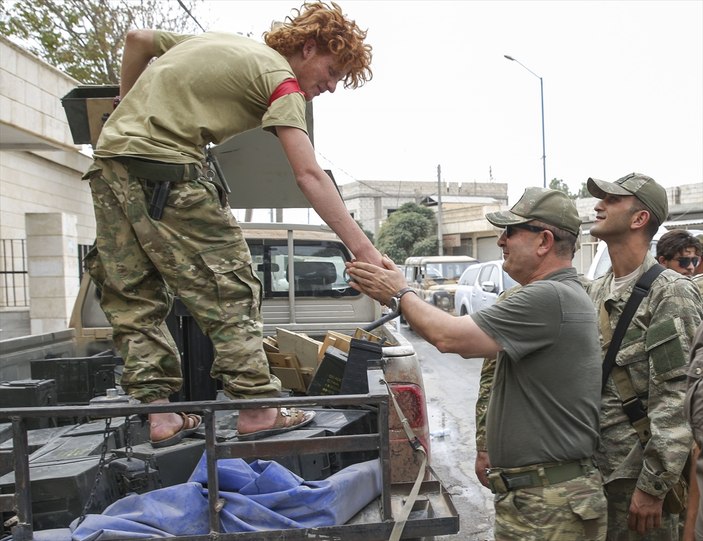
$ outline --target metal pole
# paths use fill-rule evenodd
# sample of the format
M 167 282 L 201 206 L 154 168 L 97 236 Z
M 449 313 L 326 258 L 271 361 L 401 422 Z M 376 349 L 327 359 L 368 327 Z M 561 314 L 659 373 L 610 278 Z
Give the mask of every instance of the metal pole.
M 544 115 L 544 100 L 543 85 L 543 81 L 542 77 L 539 77 L 540 83 L 541 105 L 541 116 L 542 138 L 542 145 L 543 153 L 542 157 L 543 165 L 543 187 L 546 188 L 547 187 L 546 164 L 546 153 L 545 138 Z
M 441 183 L 441 165 L 437 165 L 437 170 L 438 192 L 438 196 L 437 225 L 438 247 L 438 255 L 443 256 L 443 246 L 442 223 L 442 203 L 441 194 L 442 190 Z
M 541 120 L 542 142 L 542 146 L 543 152 L 542 156 L 543 166 L 543 188 L 547 187 L 546 177 L 547 179 L 546 170 L 546 154 L 545 135 L 544 112 L 543 78 L 528 68 L 518 60 L 508 55 L 504 55 L 505 58 L 509 60 L 517 63 L 540 80 L 541 111 Z

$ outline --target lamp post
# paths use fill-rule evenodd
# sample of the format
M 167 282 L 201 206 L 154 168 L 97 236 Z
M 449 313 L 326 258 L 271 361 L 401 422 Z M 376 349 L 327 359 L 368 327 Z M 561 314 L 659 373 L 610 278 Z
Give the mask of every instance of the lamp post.
M 546 154 L 545 139 L 544 116 L 544 105 L 543 82 L 543 78 L 532 71 L 518 60 L 508 55 L 503 55 L 507 59 L 516 62 L 530 73 L 539 79 L 540 83 L 541 107 L 541 117 L 542 139 L 542 145 L 543 153 L 542 157 L 543 165 L 543 187 L 547 188 L 546 175 Z

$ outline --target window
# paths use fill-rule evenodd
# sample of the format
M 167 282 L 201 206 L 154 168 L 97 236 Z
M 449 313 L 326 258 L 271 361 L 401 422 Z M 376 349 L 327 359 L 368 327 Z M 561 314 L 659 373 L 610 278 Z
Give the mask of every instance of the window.
M 474 285 L 479 271 L 481 267 L 479 264 L 475 264 L 470 267 L 464 271 L 458 283 L 461 285 Z
M 294 244 L 293 269 L 293 280 L 296 297 L 316 296 L 356 296 L 360 294 L 349 286 L 345 278 L 345 252 L 337 245 L 331 242 L 299 241 Z M 288 297 L 291 278 L 289 271 L 289 256 L 287 242 L 256 239 L 248 240 L 252 256 L 254 269 L 263 286 L 263 298 Z

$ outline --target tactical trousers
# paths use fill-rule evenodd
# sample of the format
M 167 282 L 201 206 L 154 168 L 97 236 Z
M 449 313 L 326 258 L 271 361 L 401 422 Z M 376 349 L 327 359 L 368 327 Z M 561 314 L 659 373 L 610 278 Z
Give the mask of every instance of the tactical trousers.
M 608 502 L 608 532 L 607 541 L 676 541 L 680 538 L 678 534 L 679 515 L 674 515 L 664 512 L 661 521 L 661 527 L 642 536 L 635 532 L 628 529 L 627 517 L 631 499 L 637 483 L 637 479 L 618 479 L 605 485 Z
M 606 513 L 606 504 L 600 473 L 594 469 L 592 473 L 567 481 L 549 486 L 518 489 L 495 495 L 495 541 L 605 541 L 607 520 Z
M 125 363 L 120 385 L 132 396 L 144 403 L 166 397 L 182 388 L 182 376 L 178 351 L 164 321 L 169 312 L 176 294 L 188 309 L 201 329 L 212 341 L 215 353 L 211 376 L 222 379 L 225 393 L 234 398 L 278 396 L 281 382 L 269 373 L 268 363 L 263 349 L 263 325 L 260 314 L 261 284 L 253 271 L 250 251 L 228 205 L 221 206 L 216 187 L 202 175 L 173 183 L 161 220 L 154 220 L 148 214 L 148 202 L 154 182 L 130 175 L 125 163 L 112 159 L 98 159 L 86 175 L 90 180 L 96 219 L 98 257 L 89 263 L 89 272 L 102 290 L 101 305 L 113 329 L 113 340 Z

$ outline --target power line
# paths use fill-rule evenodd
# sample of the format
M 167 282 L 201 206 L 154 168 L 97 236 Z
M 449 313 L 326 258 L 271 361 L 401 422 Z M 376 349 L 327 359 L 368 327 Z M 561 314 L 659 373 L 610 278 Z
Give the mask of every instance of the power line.
M 197 25 L 203 32 L 207 32 L 206 31 L 202 26 L 197 19 L 183 2 L 182 0 L 177 0 L 179 4 L 188 15 Z

